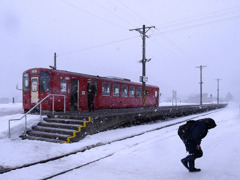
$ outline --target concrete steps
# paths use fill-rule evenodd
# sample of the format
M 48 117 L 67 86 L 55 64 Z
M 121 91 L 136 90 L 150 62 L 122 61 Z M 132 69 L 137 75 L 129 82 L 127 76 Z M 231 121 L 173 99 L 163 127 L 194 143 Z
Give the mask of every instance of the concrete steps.
M 34 127 L 33 126 L 31 131 L 28 131 L 26 137 L 24 137 L 24 139 L 37 140 L 47 141 L 49 142 L 62 143 L 67 142 L 68 138 L 69 137 L 73 136 L 73 134 L 74 132 L 79 130 L 80 129 L 78 128 L 83 126 L 85 121 L 86 121 L 86 118 L 81 120 L 75 119 L 54 118 L 45 118 L 43 121 L 39 122 L 37 126 Z

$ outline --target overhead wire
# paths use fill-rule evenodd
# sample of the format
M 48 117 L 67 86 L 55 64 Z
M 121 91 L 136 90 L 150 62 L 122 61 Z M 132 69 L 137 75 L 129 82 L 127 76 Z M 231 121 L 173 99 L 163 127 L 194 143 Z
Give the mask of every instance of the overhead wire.
M 61 56 L 59 57 L 71 54 L 80 52 L 96 48 L 106 46 L 113 44 L 119 43 L 120 42 L 127 41 L 131 39 L 138 38 L 139 36 L 140 35 L 136 36 L 135 36 L 119 40 L 109 42 L 93 46 L 92 46 L 85 48 L 77 50 L 75 50 L 65 53 L 59 54 L 58 57 Z
M 93 0 L 89 1 L 95 4 L 106 11 L 113 15 L 117 17 L 123 21 L 129 24 L 133 25 L 131 22 L 124 18 L 123 18 L 117 14 L 106 8 L 101 4 Z
M 173 47 L 178 49 L 185 54 L 186 54 L 193 59 L 196 59 L 191 56 L 184 50 L 177 45 L 176 43 L 169 39 L 166 35 L 166 33 L 178 31 L 197 27 L 201 26 L 205 26 L 214 23 L 218 23 L 224 21 L 231 20 L 237 18 L 239 18 L 240 16 L 237 16 L 233 17 L 229 17 L 224 19 L 220 19 L 213 21 L 203 23 L 199 24 L 189 25 L 185 27 L 180 27 L 173 29 L 162 31 L 158 29 L 156 30 L 160 33 L 153 33 L 149 35 L 152 36 L 160 36 L 171 44 Z M 196 23 L 197 17 L 199 21 L 208 18 L 213 13 L 207 13 L 209 14 L 200 15 L 188 18 L 178 21 L 174 21 L 160 25 L 161 26 L 165 25 L 166 27 L 171 26 L 172 26 L 177 23 L 181 25 L 181 23 L 187 23 L 192 22 Z M 104 43 L 102 44 L 89 47 L 78 50 L 76 50 L 58 55 L 58 56 L 62 56 L 70 54 L 87 50 L 100 47 L 105 46 L 123 41 L 126 41 L 140 36 L 134 36 L 134 37 L 118 40 L 111 42 Z M 127 28 L 120 26 L 97 15 L 82 9 L 75 5 L 64 0 L 61 0 L 65 3 L 85 13 L 95 17 L 104 21 L 125 29 L 127 29 Z M 124 7 L 135 16 L 142 20 L 143 19 L 141 16 L 134 12 L 127 6 L 121 1 L 114 1 L 114 3 L 109 0 L 107 0 L 113 4 L 116 2 L 120 4 L 123 8 Z M 219 14 L 230 10 L 236 9 L 237 7 L 235 8 L 228 9 L 217 11 L 214 13 L 222 16 L 222 14 Z M 93 2 L 110 13 L 115 15 L 116 14 L 107 9 L 98 3 L 97 4 L 94 0 Z M 117 15 L 116 16 L 122 20 L 123 20 L 129 24 L 133 24 L 132 23 Z M 153 31 L 152 28 L 151 31 Z
M 142 21 L 149 22 L 146 18 L 140 15 L 131 9 L 131 8 L 124 4 L 122 0 L 118 1 L 120 0 L 115 0 L 113 1 L 109 0 L 107 1 L 113 4 L 114 4 L 118 5 L 116 3 L 120 4 L 123 8 L 127 9 L 127 10 L 124 11 L 129 14 L 131 16 L 135 16 L 138 20 L 138 21 L 142 23 Z M 125 9 L 121 9 L 123 10 Z
M 183 27 L 181 27 L 169 30 L 161 31 L 161 33 L 151 34 L 154 35 L 160 34 L 162 33 L 166 33 L 179 31 L 187 29 L 191 29 L 197 27 L 205 26 L 207 25 L 214 24 L 222 22 L 231 20 L 238 19 L 240 18 L 240 15 L 235 16 L 216 20 L 203 23 L 192 25 L 187 26 Z
M 240 11 L 239 10 L 240 7 L 233 7 L 235 8 L 231 8 L 220 10 L 213 12 L 203 14 L 195 16 L 194 16 L 187 18 L 173 21 L 165 23 L 159 25 L 159 27 L 163 27 L 165 28 L 169 26 L 180 26 L 182 24 L 189 23 L 206 19 L 213 18 L 217 18 L 221 16 L 226 16 L 226 14 L 233 13 L 234 13 L 235 9 L 236 10 Z
M 162 33 L 160 33 L 164 40 L 170 43 L 171 46 L 173 46 L 173 48 L 177 48 L 178 49 L 185 54 L 193 59 L 196 59 L 194 58 L 181 48 L 174 42 L 167 37 L 167 36 Z M 123 1 L 113 1 L 118 3 L 127 9 L 132 14 L 137 17 L 142 21 L 143 20 L 149 23 L 149 24 L 153 24 L 150 21 L 145 18 L 141 16 L 137 13 L 135 12 L 123 3 Z M 160 45 L 159 43 L 155 41 L 150 38 L 151 41 L 158 45 Z M 160 32 L 158 28 L 154 28 L 159 32 Z M 151 29 L 149 30 L 153 32 L 154 30 L 155 29 Z M 112 0 L 107 0 L 110 1 Z
M 118 27 L 123 29 L 127 29 L 127 27 L 122 26 L 111 21 L 107 20 L 107 19 L 97 15 L 91 12 L 84 10 L 81 8 L 73 4 L 68 2 L 65 0 L 61 0 L 62 2 L 74 8 L 79 10 L 84 13 L 95 17 L 103 21 Z
M 198 62 L 198 60 L 188 53 L 182 48 L 179 46 L 174 42 L 166 36 L 166 33 L 171 32 L 193 28 L 200 26 L 205 26 L 214 23 L 218 23 L 222 21 L 224 21 L 231 20 L 235 18 L 239 18 L 239 16 L 234 16 L 236 17 L 230 17 L 223 19 L 219 19 L 214 21 L 206 22 L 201 24 L 189 25 L 186 27 L 180 27 L 176 29 L 161 31 L 157 28 L 158 33 L 154 33 L 150 35 L 154 35 L 152 36 L 158 35 L 162 37 L 166 40 L 173 46 L 178 49 L 183 53 L 189 57 L 191 59 Z M 196 18 L 195 20 L 192 18 L 201 17 L 201 19 L 197 19 L 200 20 L 202 20 L 202 18 L 207 18 L 206 17 L 205 15 L 200 15 L 202 16 L 196 16 L 185 19 L 182 21 L 174 21 L 174 23 L 167 23 L 167 25 L 173 25 L 177 23 L 179 23 L 178 24 L 182 22 L 187 23 L 185 22 L 190 22 L 189 19 L 191 19 L 191 23 L 192 22 L 196 23 Z M 222 12 L 221 13 L 228 10 L 237 9 L 235 8 L 230 8 L 232 9 L 226 9 L 221 11 L 217 11 L 218 13 Z M 210 16 L 210 13 L 208 13 L 208 18 L 214 17 L 215 18 L 217 17 L 215 16 Z M 220 14 L 221 16 L 224 14 Z

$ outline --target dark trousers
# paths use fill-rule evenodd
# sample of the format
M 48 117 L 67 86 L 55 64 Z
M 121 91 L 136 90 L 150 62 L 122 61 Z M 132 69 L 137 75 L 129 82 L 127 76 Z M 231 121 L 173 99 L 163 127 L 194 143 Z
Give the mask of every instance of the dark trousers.
M 189 163 L 189 170 L 195 170 L 195 159 L 199 158 L 203 156 L 203 152 L 202 149 L 199 149 L 198 151 L 196 143 L 194 141 L 190 140 L 189 141 L 185 141 L 184 143 L 186 147 L 186 149 L 189 153 L 189 155 L 184 158 L 184 161 L 188 163 Z
M 87 97 L 88 103 L 88 110 L 90 111 L 94 111 L 95 107 L 94 106 L 94 97 L 90 96 Z
M 193 156 L 195 160 L 196 159 L 199 158 L 203 156 L 203 152 L 202 149 L 198 150 L 197 147 L 196 143 L 192 140 L 188 140 L 184 142 L 184 143 L 186 147 L 186 149 L 189 153 L 189 154 Z

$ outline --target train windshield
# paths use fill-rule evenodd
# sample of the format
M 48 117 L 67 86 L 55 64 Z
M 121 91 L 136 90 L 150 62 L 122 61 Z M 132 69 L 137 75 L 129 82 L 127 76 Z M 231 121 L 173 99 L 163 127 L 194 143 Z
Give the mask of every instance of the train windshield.
M 40 91 L 43 92 L 48 92 L 50 89 L 50 72 L 46 71 L 40 71 Z
M 23 86 L 23 91 L 25 92 L 29 91 L 29 73 L 27 72 L 28 73 L 24 73 L 23 76 L 23 83 L 22 81 L 23 85 L 22 88 Z

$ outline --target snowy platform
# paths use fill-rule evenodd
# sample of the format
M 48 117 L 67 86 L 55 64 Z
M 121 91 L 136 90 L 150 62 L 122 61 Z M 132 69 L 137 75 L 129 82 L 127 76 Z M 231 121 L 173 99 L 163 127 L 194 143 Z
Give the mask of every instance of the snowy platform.
M 206 105 L 198 106 L 200 105 L 177 106 L 155 107 L 135 108 L 113 109 L 108 109 L 98 110 L 94 112 L 88 112 L 84 111 L 78 112 L 68 112 L 64 114 L 60 112 L 53 118 L 45 118 L 45 121 L 41 122 L 24 136 L 24 139 L 40 140 L 59 143 L 69 143 L 76 142 L 82 139 L 88 135 L 119 127 L 120 126 L 128 124 L 141 124 L 145 122 L 151 122 L 155 120 L 162 120 L 194 114 L 213 110 L 225 107 L 227 104 L 209 104 L 211 105 Z

